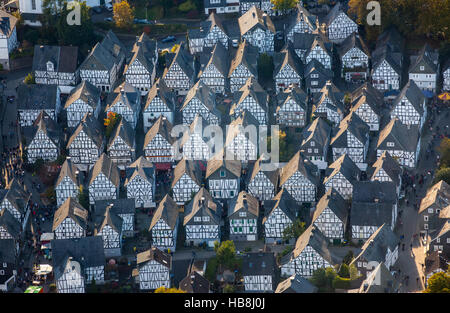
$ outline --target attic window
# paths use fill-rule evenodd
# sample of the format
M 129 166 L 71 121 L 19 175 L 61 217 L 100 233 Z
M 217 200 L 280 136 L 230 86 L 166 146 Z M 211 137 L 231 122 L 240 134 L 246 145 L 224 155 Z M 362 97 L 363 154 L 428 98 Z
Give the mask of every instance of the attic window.
M 394 143 L 392 142 L 387 142 L 387 146 L 390 147 L 394 147 Z
M 54 66 L 52 62 L 48 61 L 46 64 L 47 70 L 49 72 L 53 72 L 54 70 Z
M 220 177 L 225 177 L 226 175 L 225 171 L 223 170 L 221 170 L 220 173 Z
M 424 71 L 424 66 L 420 66 L 420 70 L 423 71 Z

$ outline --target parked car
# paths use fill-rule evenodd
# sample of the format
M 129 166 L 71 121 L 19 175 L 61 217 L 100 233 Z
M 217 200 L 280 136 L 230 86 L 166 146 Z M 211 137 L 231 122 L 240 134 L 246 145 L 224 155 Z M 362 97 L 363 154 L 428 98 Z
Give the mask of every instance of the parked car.
M 149 20 L 148 22 L 147 19 L 142 19 L 134 18 L 133 22 L 135 23 L 133 24 L 149 24 Z
M 113 7 L 112 2 L 109 2 L 105 4 L 106 9 L 111 12 L 112 10 L 113 12 Z
M 112 17 L 108 17 L 103 20 L 106 22 L 113 22 L 113 21 Z
M 176 41 L 176 37 L 174 36 L 172 36 L 170 35 L 166 37 L 161 40 L 161 42 L 166 43 L 170 42 L 174 42 Z
M 95 6 L 97 7 L 93 7 L 92 10 L 94 13 L 99 14 L 102 12 L 102 8 L 99 6 Z

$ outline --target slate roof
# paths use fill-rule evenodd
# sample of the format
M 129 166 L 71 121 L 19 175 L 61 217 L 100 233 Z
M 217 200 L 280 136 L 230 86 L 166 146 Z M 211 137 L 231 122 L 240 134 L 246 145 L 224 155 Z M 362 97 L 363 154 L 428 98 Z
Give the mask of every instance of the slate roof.
M 152 59 L 155 55 L 157 44 L 156 40 L 150 39 L 148 37 L 145 33 L 142 33 L 138 40 L 134 44 L 131 52 L 132 56 L 130 62 L 125 66 L 124 73 L 126 73 L 130 65 L 132 65 L 135 60 L 138 60 L 140 64 L 146 68 L 150 74 L 152 73 L 154 66 Z
M 281 51 L 280 52 L 275 54 L 274 60 L 274 64 L 273 77 L 276 77 L 281 70 L 287 65 L 289 65 L 291 69 L 295 71 L 296 74 L 300 77 L 302 76 L 303 72 L 302 65 L 301 61 L 297 55 L 290 47 L 286 47 Z
M 150 248 L 150 249 L 143 252 L 137 254 L 137 265 L 139 266 L 144 264 L 142 263 L 146 263 L 149 261 L 153 260 L 160 264 L 166 266 L 170 271 L 171 267 L 171 255 L 170 255 L 155 247 Z
M 68 197 L 64 202 L 56 211 L 54 215 L 53 225 L 52 230 L 53 231 L 67 218 L 71 219 L 85 230 L 87 229 L 88 217 L 88 211 L 81 206 L 75 199 L 76 198 Z
M 162 76 L 163 80 L 169 70 L 172 65 L 172 64 L 177 63 L 182 70 L 186 75 L 192 81 L 194 77 L 193 58 L 185 48 L 184 44 L 182 43 L 181 43 L 176 50 L 174 55 L 172 54 L 168 54 L 169 58 L 167 59 L 166 64 L 170 64 L 170 65 L 166 67 Z M 172 58 L 171 60 L 169 59 Z
M 264 161 L 264 157 L 262 154 L 254 163 L 253 165 L 250 165 L 250 168 L 247 173 L 246 178 L 246 183 L 249 184 L 256 176 L 259 172 L 262 172 L 269 180 L 274 186 L 276 188 L 278 185 L 279 176 L 279 172 L 280 170 L 278 168 L 274 170 L 270 171 L 264 171 L 262 170 L 262 166 L 265 162 Z
M 294 33 L 292 46 L 296 51 L 297 49 L 304 50 L 308 50 L 312 45 L 315 40 L 319 35 L 318 34 L 304 33 Z
M 23 186 L 14 178 L 6 187 L 6 189 L 0 196 L 0 204 L 6 198 L 10 203 L 19 213 L 24 214 L 29 200 L 31 199 L 31 193 L 25 190 Z
M 352 206 L 350 212 L 350 221 L 351 225 L 366 226 L 380 226 L 384 224 L 392 225 L 392 215 L 393 207 L 392 203 L 382 202 L 377 203 L 371 202 L 359 202 L 353 201 Z
M 248 125 L 253 125 L 258 129 L 259 124 L 258 122 L 252 114 L 246 110 L 244 110 L 239 116 L 228 125 L 229 126 L 226 135 L 225 146 L 226 146 L 233 141 L 232 140 L 239 134 L 239 126 L 241 126 L 245 129 Z M 251 138 L 254 136 L 249 136 L 249 140 L 255 139 L 257 138 Z M 253 142 L 253 144 L 257 145 L 257 142 Z
M 397 150 L 401 150 L 411 152 L 416 152 L 417 146 L 419 139 L 419 127 L 416 125 L 406 125 L 401 122 L 398 118 L 393 118 L 385 127 L 384 129 L 380 131 L 377 141 L 377 149 L 389 150 L 393 149 Z M 395 148 L 388 148 L 386 143 L 388 142 L 394 142 Z
M 156 223 L 161 219 L 173 230 L 174 230 L 178 220 L 179 214 L 179 210 L 177 205 L 175 201 L 168 195 L 166 195 L 159 204 L 157 209 L 154 214 L 150 225 L 149 230 L 152 230 Z
M 221 113 L 217 109 L 215 105 L 215 95 L 211 88 L 209 87 L 200 80 L 188 91 L 188 92 L 185 98 L 182 106 L 180 111 L 183 112 L 189 104 L 192 99 L 196 98 L 212 113 L 220 119 Z
M 17 110 L 56 110 L 57 93 L 58 85 L 47 85 L 29 84 L 31 85 L 24 84 L 20 84 L 17 91 L 18 96 L 17 103 Z
M 398 75 L 401 75 L 402 54 L 397 52 L 393 52 L 387 47 L 389 46 L 381 46 L 372 52 L 372 74 L 385 59 L 388 64 L 389 64 Z
M 34 50 L 32 70 L 35 71 L 42 71 L 47 72 L 47 62 L 51 62 L 54 67 L 54 72 L 67 73 L 72 73 L 76 72 L 78 63 L 78 46 L 59 46 L 39 45 L 35 45 Z
M 120 181 L 119 169 L 115 163 L 103 152 L 95 163 L 90 173 L 88 180 L 88 185 L 91 185 L 99 174 L 103 173 L 105 176 L 115 187 L 119 187 Z
M 285 166 L 281 169 L 280 176 L 280 186 L 284 185 L 292 175 L 293 175 L 298 171 L 313 184 L 317 186 L 319 182 L 318 176 L 317 175 L 318 171 L 317 166 L 312 163 L 309 159 L 303 157 L 300 151 L 298 151 Z
M 353 92 L 351 98 L 352 98 L 351 103 L 352 106 L 351 111 L 356 111 L 362 104 L 366 103 L 373 111 L 380 118 L 382 114 L 382 107 L 384 103 L 383 97 L 381 93 L 370 84 L 366 82 L 366 83 L 361 86 Z
M 145 136 L 144 143 L 144 147 L 146 147 L 154 138 L 157 134 L 160 134 L 169 144 L 173 144 L 175 140 L 171 135 L 172 128 L 172 124 L 163 116 L 161 115 L 152 126 L 146 134 Z
M 428 189 L 428 190 L 424 198 L 422 198 L 420 207 L 418 212 L 420 213 L 424 211 L 431 206 L 435 204 L 444 205 L 446 208 L 449 204 L 450 194 L 450 186 L 443 179 Z M 445 208 L 441 207 L 441 212 Z
M 403 88 L 400 92 L 400 93 L 394 101 L 393 103 L 392 110 L 398 105 L 404 97 L 406 97 L 420 116 L 423 116 L 424 112 L 423 104 L 425 98 L 422 92 L 415 82 L 413 81 L 415 80 L 409 80 L 408 82 Z
M 275 256 L 273 252 L 268 252 L 264 253 L 260 252 L 255 252 L 253 253 L 246 253 L 242 258 L 242 274 L 244 277 L 246 276 L 275 275 L 274 271 L 276 263 L 275 260 Z
M 126 169 L 125 168 L 127 178 L 125 182 L 124 186 L 127 186 L 129 182 L 131 182 L 134 177 L 138 175 L 150 182 L 154 180 L 155 178 L 155 169 L 152 163 L 145 158 L 144 156 L 140 156 L 136 161 L 129 165 L 128 165 Z
M 135 199 L 128 199 L 124 198 L 122 199 L 117 199 L 99 200 L 95 201 L 95 216 L 103 216 L 108 208 L 113 212 L 117 214 L 135 214 Z
M 141 98 L 140 92 L 135 89 L 134 91 L 126 91 L 122 87 L 119 92 L 115 92 L 109 93 L 109 95 L 107 99 L 106 104 L 105 112 L 113 108 L 113 106 L 120 102 L 121 103 L 122 103 L 127 107 L 134 113 L 140 111 L 139 102 L 140 104 L 140 96 Z
M 194 270 L 193 272 L 189 273 L 179 284 L 179 289 L 183 290 L 188 293 L 209 293 L 210 291 L 210 282 L 204 277 Z
M 14 239 L 2 239 L 2 243 L 0 246 L 0 261 L 2 264 L 5 263 L 15 264 L 16 262 L 16 252 L 15 246 L 16 248 L 16 242 L 15 244 Z
M 173 188 L 179 180 L 185 174 L 186 174 L 199 186 L 201 186 L 202 178 L 202 174 L 200 169 L 198 163 L 193 161 L 187 160 L 183 157 L 177 164 L 173 172 L 173 180 L 171 186 Z
M 151 111 L 150 103 L 157 97 L 167 106 L 170 111 L 173 111 L 175 106 L 174 105 L 174 101 L 173 96 L 169 89 L 165 83 L 164 80 L 162 80 L 158 78 L 152 86 L 149 91 L 147 95 L 145 104 L 142 112 Z
M 301 146 L 306 145 L 309 141 L 313 140 L 321 147 L 325 148 L 330 139 L 331 129 L 330 125 L 321 118 L 319 117 L 314 119 L 312 123 L 303 129 L 302 136 Z
M 349 147 L 347 132 L 348 131 L 353 135 L 364 145 L 369 139 L 368 135 L 370 130 L 369 126 L 354 112 L 350 112 L 340 123 L 337 129 L 334 130 L 334 135 L 331 139 L 330 144 L 334 147 Z
M 353 195 L 352 200 L 358 202 L 374 202 L 397 203 L 397 198 L 396 187 L 395 183 L 387 181 L 360 181 L 355 183 L 353 187 Z
M 95 235 L 96 235 L 103 230 L 105 226 L 109 226 L 113 229 L 119 234 L 121 234 L 122 230 L 123 220 L 115 211 L 112 206 L 105 207 L 105 211 L 101 219 L 97 220 L 98 224 L 97 222 L 95 230 Z
M 9 234 L 9 235 L 15 239 L 19 239 L 20 236 L 22 231 L 21 229 L 21 225 L 16 219 L 9 211 L 8 209 L 4 208 L 0 213 L 0 227 L 4 228 Z M 2 243 L 3 241 L 5 239 L 2 239 Z
M 312 72 L 317 71 L 322 75 L 324 76 L 326 80 L 330 80 L 333 76 L 333 72 L 330 70 L 324 67 L 320 62 L 315 59 L 312 59 L 306 66 L 306 68 L 304 72 L 304 77 L 309 76 Z
M 254 197 L 250 194 L 245 191 L 241 191 L 238 195 L 237 197 L 233 198 L 229 201 L 228 218 L 232 218 L 232 216 L 234 217 L 235 213 L 241 210 L 246 211 L 258 218 L 259 214 L 259 203 L 258 199 Z
M 288 25 L 285 32 L 286 34 L 290 32 L 295 26 L 297 24 L 303 19 L 303 21 L 307 23 L 313 30 L 314 31 L 317 29 L 318 17 L 312 14 L 305 8 L 299 4 L 297 4 L 296 9 L 296 14 L 287 16 L 288 21 Z
M 436 233 L 433 237 L 431 241 L 433 241 L 437 239 L 435 238 L 440 238 L 446 234 L 450 232 L 450 222 L 448 219 L 443 225 Z
M 398 285 L 391 273 L 385 266 L 384 262 L 381 262 L 374 270 L 369 273 L 367 278 L 363 281 L 359 290 L 359 293 L 393 293 L 397 291 L 399 286 Z
M 244 85 L 237 91 L 233 93 L 233 103 L 230 109 L 230 115 L 233 115 L 239 104 L 241 104 L 249 95 L 253 98 L 260 107 L 260 108 L 266 112 L 268 111 L 269 96 L 265 90 L 261 86 L 254 77 L 249 77 Z
M 275 291 L 275 293 L 314 293 L 318 291 L 318 288 L 315 286 L 307 279 L 298 274 L 291 276 L 285 280 L 279 283 Z
M 325 186 L 326 182 L 338 173 L 341 173 L 352 185 L 357 181 L 359 176 L 361 172 L 359 168 L 355 164 L 348 156 L 347 154 L 343 154 L 343 155 L 339 157 L 336 161 L 329 165 L 326 171 L 326 176 L 323 182 Z
M 330 209 L 346 226 L 348 220 L 349 212 L 349 208 L 346 202 L 338 192 L 334 188 L 330 188 L 322 197 L 318 202 L 312 218 L 313 222 L 322 214 L 325 209 Z
M 265 205 L 267 210 L 263 219 L 262 224 L 264 225 L 274 211 L 278 208 L 292 221 L 296 220 L 295 209 L 298 205 L 293 197 L 289 193 L 286 189 L 282 188 L 275 196 L 271 201 L 266 201 Z
M 382 168 L 386 173 L 392 180 L 397 187 L 400 183 L 399 175 L 401 175 L 402 171 L 401 167 L 395 159 L 391 157 L 388 151 L 384 151 L 372 166 L 372 170 L 370 171 L 369 176 L 373 178 Z
M 227 159 L 223 157 L 223 153 L 218 157 L 214 157 L 209 160 L 208 159 L 207 165 L 205 179 L 207 179 L 214 173 L 221 168 L 225 168 L 238 178 L 241 176 L 241 171 L 242 165 L 240 161 L 238 160 L 227 160 Z M 222 148 L 221 152 L 224 152 Z
M 70 159 L 66 159 L 61 167 L 58 177 L 55 184 L 55 187 L 59 185 L 66 176 L 67 176 L 76 184 L 74 185 L 78 185 L 78 180 L 76 174 L 77 169 L 76 165 L 71 162 Z
M 277 95 L 277 99 L 278 105 L 276 109 L 277 113 L 287 101 L 291 99 L 301 107 L 305 112 L 305 114 L 308 114 L 308 97 L 306 93 L 300 88 L 298 86 L 290 85 L 289 87 L 282 92 Z
M 218 41 L 212 50 L 211 55 L 205 54 L 200 55 L 201 58 L 207 58 L 207 62 L 201 62 L 201 64 L 206 63 L 200 71 L 197 77 L 201 77 L 205 69 L 212 63 L 221 75 L 222 74 L 224 78 L 227 77 L 230 66 L 230 60 L 228 50 Z
M 343 114 L 344 110 L 344 106 L 343 101 L 344 97 L 344 93 L 339 90 L 332 82 L 331 80 L 328 80 L 325 85 L 315 97 L 313 103 L 315 104 L 315 108 L 313 112 L 328 98 L 334 105 L 326 104 L 328 109 L 332 109 L 334 111 L 340 112 Z
M 235 69 L 242 63 L 250 72 L 253 76 L 257 77 L 258 75 L 257 65 L 257 61 L 259 53 L 257 48 L 251 45 L 244 39 L 239 45 L 237 49 L 236 53 L 230 64 L 230 68 L 229 70 L 228 77 L 230 78 Z
M 189 223 L 205 225 L 211 224 L 212 225 L 220 225 L 221 221 L 221 214 L 223 209 L 221 203 L 214 200 L 208 191 L 203 187 L 196 193 L 196 194 L 186 207 L 185 210 L 185 214 L 183 222 L 183 226 L 185 226 Z M 200 211 L 202 216 L 207 216 L 211 217 L 209 222 L 202 221 L 200 222 L 193 221 L 193 217 Z
M 85 115 L 69 139 L 66 147 L 69 148 L 72 143 L 82 130 L 91 140 L 92 140 L 99 150 L 101 148 L 103 141 L 103 131 L 102 127 L 97 119 L 90 113 L 86 113 Z
M 38 131 L 42 131 L 57 148 L 59 148 L 59 143 L 61 135 L 61 130 L 60 132 L 59 125 L 43 110 L 41 110 L 33 124 L 32 127 L 23 128 L 23 134 L 26 140 L 26 144 L 29 145 L 35 137 Z
M 391 26 L 393 27 L 390 27 L 381 34 L 380 35 L 377 39 L 376 49 L 385 46 L 393 52 L 400 53 L 403 51 L 404 43 L 405 45 L 405 40 L 395 27 Z
M 349 50 L 353 48 L 357 48 L 360 50 L 369 57 L 370 57 L 370 52 L 366 44 L 363 39 L 360 35 L 356 33 L 353 33 L 348 37 L 338 46 L 337 51 L 340 57 L 342 58 Z
M 129 146 L 130 150 L 134 149 L 135 143 L 135 132 L 129 123 L 123 118 L 121 118 L 120 122 L 116 125 L 114 130 L 111 135 L 108 143 L 107 148 L 108 152 L 112 147 L 112 143 L 113 144 L 117 137 L 119 137 Z
M 100 90 L 93 85 L 93 84 L 88 81 L 83 81 L 73 89 L 65 103 L 64 109 L 69 108 L 72 103 L 79 99 L 83 100 L 86 104 L 92 107 L 94 111 L 99 103 L 100 95 Z
M 13 16 L 2 10 L 0 10 L 0 33 L 4 36 L 8 37 L 11 35 L 15 28 L 18 20 L 17 18 Z
M 426 43 L 425 46 L 420 50 L 418 55 L 411 56 L 411 64 L 408 71 L 410 73 L 418 73 L 423 74 L 427 73 L 430 74 L 437 74 L 439 54 L 431 49 Z M 420 65 L 424 66 L 424 71 L 420 71 Z
M 255 27 L 259 27 L 265 31 L 268 30 L 275 34 L 275 27 L 270 17 L 258 8 L 253 6 L 245 13 L 239 17 L 238 22 L 240 30 L 241 36 L 244 35 Z

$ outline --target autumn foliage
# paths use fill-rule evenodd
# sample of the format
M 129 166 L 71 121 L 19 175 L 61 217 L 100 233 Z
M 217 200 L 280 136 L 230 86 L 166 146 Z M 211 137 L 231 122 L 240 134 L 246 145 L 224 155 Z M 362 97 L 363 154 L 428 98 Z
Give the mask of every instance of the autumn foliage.
M 176 288 L 169 288 L 162 286 L 158 288 L 153 292 L 156 293 L 186 293 L 186 292 L 180 289 Z
M 115 3 L 113 6 L 113 14 L 115 23 L 117 27 L 122 28 L 128 28 L 132 26 L 134 18 L 134 13 L 128 2 L 129 1 L 124 0 L 123 1 Z
M 104 126 L 106 127 L 105 131 L 105 135 L 108 137 L 109 137 L 116 124 L 120 121 L 120 115 L 114 112 L 109 112 L 107 113 L 107 117 L 108 118 L 104 119 Z

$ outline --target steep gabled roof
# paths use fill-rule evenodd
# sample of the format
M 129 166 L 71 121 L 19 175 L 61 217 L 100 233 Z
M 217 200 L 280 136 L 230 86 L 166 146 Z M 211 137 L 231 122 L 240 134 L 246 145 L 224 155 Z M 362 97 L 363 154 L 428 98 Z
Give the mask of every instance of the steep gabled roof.
M 304 33 L 294 33 L 292 46 L 296 51 L 297 49 L 304 50 L 308 50 L 311 46 L 316 38 L 316 37 L 320 36 L 318 34 Z
M 102 173 L 106 176 L 115 187 L 119 187 L 120 181 L 119 169 L 115 163 L 103 152 L 95 163 L 90 173 L 88 181 L 88 185 L 92 184 L 97 176 Z
M 82 131 L 88 136 L 99 149 L 101 148 L 103 141 L 103 131 L 102 127 L 97 119 L 90 113 L 86 113 L 80 123 L 74 131 L 69 139 L 66 147 L 69 148 L 72 143 L 77 137 L 80 133 Z
M 275 27 L 270 17 L 262 11 L 255 6 L 253 6 L 245 13 L 239 17 L 238 22 L 240 30 L 241 36 L 245 35 L 249 31 L 255 27 L 259 27 L 264 30 L 268 30 L 273 33 L 275 33 Z
M 63 164 L 55 184 L 55 187 L 59 185 L 66 176 L 70 178 L 76 185 L 78 184 L 77 173 L 76 175 L 77 169 L 76 165 L 71 162 L 70 159 L 66 159 Z
M 197 98 L 208 110 L 218 117 L 222 116 L 215 106 L 215 95 L 211 88 L 209 87 L 200 80 L 188 91 L 188 92 L 185 98 L 182 106 L 180 110 L 181 112 L 188 107 L 189 103 L 193 98 Z
M 47 72 L 47 62 L 51 62 L 54 68 L 54 72 L 67 73 L 73 73 L 77 70 L 78 56 L 78 47 L 74 46 L 59 46 L 39 45 L 35 45 L 34 50 L 33 61 L 33 65 L 32 67 L 33 71 L 42 71 Z
M 289 65 L 291 69 L 295 71 L 296 74 L 300 77 L 302 76 L 303 72 L 302 65 L 301 61 L 297 55 L 290 47 L 287 47 L 280 52 L 276 54 L 275 53 L 274 64 L 275 64 L 273 72 L 273 77 L 277 77 L 275 76 L 287 65 Z
M 349 157 L 346 153 L 342 155 L 335 161 L 329 165 L 326 171 L 326 176 L 323 182 L 325 186 L 326 182 L 338 173 L 340 173 L 348 180 L 352 183 L 358 180 L 361 172 L 359 168 L 355 164 Z
M 318 143 L 321 147 L 325 147 L 326 143 L 330 139 L 331 129 L 330 125 L 324 121 L 321 117 L 317 117 L 309 126 L 305 127 L 302 133 L 302 137 L 301 146 L 306 145 L 309 141 L 313 140 Z
M 259 124 L 258 122 L 252 114 L 246 110 L 244 110 L 239 116 L 239 117 L 232 121 L 229 125 L 226 136 L 225 145 L 226 146 L 239 134 L 239 130 L 240 126 L 242 126 L 244 130 L 248 125 L 253 125 L 258 129 Z M 249 140 L 251 141 L 253 139 L 257 140 L 257 138 L 251 138 L 254 136 L 249 136 Z M 257 145 L 257 142 L 253 142 L 253 144 Z
M 81 206 L 74 198 L 68 197 L 60 207 L 56 211 L 54 215 L 53 225 L 52 230 L 53 231 L 67 218 L 71 219 L 81 227 L 86 230 L 87 228 L 88 211 Z
M 403 88 L 400 93 L 394 101 L 392 108 L 393 111 L 397 105 L 401 102 L 405 96 L 415 109 L 421 116 L 424 114 L 424 110 L 423 105 L 425 98 L 422 92 L 415 82 L 413 81 L 415 80 L 409 80 L 408 82 Z
M 160 134 L 169 144 L 173 144 L 175 140 L 171 135 L 172 128 L 172 124 L 165 117 L 161 115 L 149 130 L 145 136 L 144 143 L 144 147 L 146 147 L 154 138 L 157 134 Z
M 235 55 L 231 62 L 228 77 L 230 77 L 236 68 L 242 63 L 250 72 L 253 76 L 257 77 L 258 73 L 257 66 L 257 61 L 259 53 L 257 48 L 248 44 L 245 38 L 239 45 Z
M 126 174 L 127 178 L 123 186 L 127 186 L 129 182 L 131 182 L 134 178 L 134 177 L 138 175 L 143 178 L 150 182 L 154 180 L 155 178 L 155 169 L 152 163 L 145 158 L 144 156 L 140 156 L 137 160 L 128 166 L 127 166 L 126 170 Z
M 350 212 L 350 221 L 352 226 L 380 226 L 385 223 L 391 226 L 392 222 L 392 218 L 393 204 L 385 202 L 380 203 L 372 202 L 359 202 L 353 201 Z
M 6 37 L 9 37 L 15 29 L 18 19 L 12 15 L 2 10 L 0 10 L 0 33 Z
M 159 78 L 158 78 L 152 86 L 149 91 L 146 98 L 146 102 L 144 108 L 143 107 L 143 112 L 147 111 L 147 110 L 151 109 L 150 105 L 153 100 L 157 97 L 166 105 L 169 110 L 174 110 L 174 101 L 173 96 L 170 91 L 165 82 Z
M 276 109 L 276 112 L 278 112 L 286 102 L 292 99 L 295 103 L 299 105 L 305 112 L 306 115 L 308 111 L 308 97 L 306 93 L 300 88 L 297 86 L 290 85 L 289 87 L 282 92 L 277 95 L 278 105 Z
M 404 151 L 412 152 L 416 151 L 419 138 L 419 129 L 417 125 L 406 125 L 401 122 L 398 118 L 393 118 L 385 127 L 379 134 L 377 142 L 377 149 L 385 147 L 387 141 L 392 141 L 395 145 L 395 151 L 400 149 Z
M 298 151 L 285 166 L 281 169 L 280 178 L 280 187 L 293 175 L 298 171 L 313 184 L 317 186 L 319 182 L 319 179 L 317 175 L 318 171 L 317 166 L 308 159 L 303 157 L 300 151 Z
M 125 66 L 124 73 L 127 73 L 128 68 L 132 65 L 135 60 L 138 60 L 141 65 L 145 67 L 150 74 L 153 70 L 154 65 L 152 59 L 154 56 L 156 49 L 157 43 L 154 39 L 149 39 L 145 33 L 142 33 L 138 39 L 133 46 L 132 51 L 131 50 L 132 56 L 130 62 Z
M 285 280 L 279 283 L 275 291 L 275 293 L 314 293 L 318 291 L 318 288 L 311 283 L 310 281 L 299 274 L 296 274 L 291 276 Z
M 111 206 L 110 206 L 106 208 L 103 216 L 96 228 L 95 231 L 95 235 L 102 231 L 104 227 L 108 225 L 109 226 L 113 229 L 120 235 L 122 231 L 123 219 L 111 209 Z
M 56 85 L 24 84 L 18 85 L 17 95 L 18 93 L 17 106 L 17 110 L 56 110 L 57 92 L 59 87 Z
M 203 187 L 202 187 L 193 198 L 186 207 L 185 214 L 183 222 L 183 226 L 190 222 L 197 213 L 202 212 L 202 216 L 207 215 L 211 218 L 209 222 L 202 221 L 201 224 L 212 224 L 219 225 L 221 221 L 221 214 L 223 209 L 221 204 L 213 199 L 209 192 Z
M 194 76 L 193 59 L 189 52 L 185 49 L 184 44 L 180 44 L 177 48 L 170 63 L 168 61 L 167 64 L 171 64 L 170 65 L 166 67 L 162 76 L 163 80 L 165 76 L 173 64 L 177 63 L 178 65 L 188 78 L 192 80 Z M 170 61 L 170 57 L 173 55 L 169 55 L 169 59 Z
M 54 122 L 54 120 L 43 110 L 41 110 L 36 119 L 33 123 L 32 127 L 24 129 L 23 133 L 26 140 L 26 145 L 29 145 L 35 137 L 38 131 L 43 132 L 47 137 L 55 146 L 55 147 L 59 148 L 59 144 L 61 136 L 61 131 L 58 124 Z
M 233 100 L 233 104 L 230 110 L 230 115 L 233 115 L 239 104 L 240 104 L 249 96 L 251 96 L 259 106 L 260 108 L 266 112 L 268 111 L 269 96 L 265 90 L 261 86 L 254 77 L 249 77 L 244 85 L 238 91 L 233 94 L 234 99 Z
M 168 195 L 166 195 L 159 204 L 157 209 L 154 214 L 152 218 L 149 230 L 152 230 L 158 221 L 162 219 L 173 231 L 177 223 L 179 214 L 179 210 L 177 205 L 175 201 Z
M 20 236 L 22 231 L 21 230 L 21 226 L 19 222 L 9 211 L 8 209 L 4 208 L 0 213 L 0 227 L 4 228 L 9 234 L 9 235 L 15 239 L 19 239 Z
M 256 176 L 259 172 L 261 172 L 268 178 L 275 188 L 276 188 L 278 184 L 279 176 L 280 169 L 277 168 L 277 169 L 269 171 L 265 171 L 261 168 L 264 163 L 264 155 L 261 155 L 254 163 L 248 171 L 248 173 L 246 177 L 246 181 L 248 185 Z
M 250 194 L 245 191 L 241 191 L 238 196 L 232 199 L 231 200 L 229 204 L 228 217 L 229 218 L 237 212 L 241 210 L 241 209 L 247 211 L 256 217 L 260 216 L 259 215 L 259 203 L 258 199 L 254 197 Z
M 213 64 L 218 71 L 224 76 L 222 77 L 227 77 L 230 67 L 230 60 L 229 56 L 228 51 L 221 43 L 219 40 L 214 47 L 210 56 L 208 56 L 208 61 L 200 71 L 198 75 L 200 78 L 203 74 L 205 69 L 211 64 Z
M 269 210 L 267 210 L 263 219 L 262 224 L 264 225 L 271 215 L 276 209 L 280 209 L 292 222 L 296 219 L 295 210 L 298 205 L 293 197 L 289 193 L 286 189 L 282 188 L 280 192 L 269 202 L 269 206 L 267 206 Z
M 337 129 L 334 130 L 335 133 L 331 140 L 330 145 L 337 147 L 348 147 L 348 141 L 347 143 L 348 136 L 345 135 L 348 130 L 352 134 L 364 145 L 369 139 L 368 135 L 370 130 L 369 126 L 355 113 L 352 110 L 340 123 Z
M 171 267 L 171 255 L 166 253 L 159 249 L 155 247 L 152 247 L 152 248 L 146 251 L 137 254 L 137 259 L 136 261 L 138 266 L 148 262 L 149 261 L 153 260 L 168 268 L 170 271 Z
M 408 71 L 410 73 L 422 73 L 437 74 L 439 54 L 431 49 L 426 43 L 425 46 L 422 48 L 417 56 L 411 56 L 411 63 L 410 67 Z M 424 71 L 420 70 L 419 66 L 424 66 Z
M 139 103 L 140 105 L 140 97 L 141 97 L 140 93 L 137 89 L 133 88 L 133 91 L 127 90 L 126 92 L 125 88 L 126 81 L 120 87 L 119 92 L 115 92 L 110 93 L 106 101 L 106 106 L 105 111 L 109 110 L 118 103 L 122 103 L 129 109 L 133 112 L 139 112 L 140 110 Z M 132 86 L 127 86 L 130 87 Z
M 299 22 L 303 20 L 314 32 L 317 28 L 317 24 L 318 20 L 317 16 L 312 14 L 305 8 L 298 3 L 296 9 L 296 13 L 297 14 L 288 16 L 288 25 L 286 29 L 286 34 L 290 32 Z
M 398 283 L 394 279 L 391 273 L 386 266 L 384 262 L 380 262 L 370 273 L 369 272 L 367 277 L 362 283 L 360 288 L 358 292 L 361 293 L 392 293 L 396 291 L 398 287 Z
M 330 188 L 322 197 L 317 204 L 313 216 L 312 220 L 313 222 L 323 213 L 326 208 L 329 208 L 346 226 L 349 213 L 349 208 L 346 202 L 342 197 L 334 188 Z
M 365 202 L 384 203 L 397 204 L 398 198 L 396 191 L 396 186 L 393 182 L 385 181 L 358 181 L 353 188 L 353 193 L 352 200 L 355 202 Z
M 360 35 L 356 33 L 353 33 L 348 37 L 341 43 L 337 49 L 337 51 L 341 58 L 351 49 L 353 48 L 357 48 L 360 50 L 369 57 L 370 57 L 370 52 L 367 46 Z
M 382 169 L 386 172 L 387 175 L 391 178 L 394 183 L 398 186 L 400 182 L 399 177 L 400 174 L 401 176 L 402 171 L 400 166 L 396 160 L 387 152 L 389 151 L 384 151 L 372 166 L 373 170 L 369 173 L 371 173 L 371 178 L 373 179 L 376 174 Z
M 123 118 L 121 118 L 119 123 L 115 126 L 115 128 L 110 137 L 107 146 L 107 151 L 108 151 L 112 148 L 112 144 L 113 144 L 117 137 L 119 137 L 127 144 L 130 149 L 130 150 L 134 148 L 135 144 L 135 132 L 129 123 Z
M 13 178 L 7 186 L 5 191 L 1 193 L 0 203 L 6 198 L 13 207 L 21 214 L 26 214 L 25 209 L 27 206 L 28 202 L 31 198 L 31 193 L 25 190 L 23 186 L 19 183 L 17 179 Z
M 69 108 L 72 103 L 79 99 L 83 100 L 86 104 L 92 107 L 94 111 L 99 103 L 100 95 L 100 90 L 93 85 L 93 84 L 88 81 L 84 80 L 72 90 L 66 102 L 64 107 L 65 109 Z
M 202 178 L 202 174 L 197 162 L 192 161 L 184 159 L 183 157 L 178 163 L 175 168 L 173 172 L 173 180 L 171 186 L 173 188 L 179 180 L 184 174 L 186 174 L 199 186 L 201 186 Z
M 430 188 L 429 189 L 426 194 L 424 198 L 422 198 L 421 203 L 419 210 L 419 214 L 420 213 L 424 211 L 432 205 L 436 203 L 441 199 L 443 199 L 441 200 L 447 199 L 443 204 L 446 206 L 441 208 L 441 211 L 450 204 L 450 185 L 448 184 L 443 180 L 441 180 Z
M 205 178 L 206 179 L 222 167 L 226 169 L 238 178 L 241 176 L 241 171 L 242 165 L 240 161 L 238 160 L 228 160 L 224 158 L 223 153 L 220 156 L 211 158 L 207 163 L 207 166 Z M 221 152 L 224 152 L 222 148 Z
M 333 76 L 333 72 L 330 70 L 324 67 L 323 64 L 316 59 L 311 59 L 311 60 L 306 66 L 306 70 L 305 68 L 304 75 L 305 77 L 310 75 L 312 72 L 317 71 L 322 75 L 329 79 L 331 79 Z
M 180 289 L 188 293 L 209 293 L 210 291 L 210 282 L 204 277 L 197 272 L 193 271 L 180 281 L 179 285 L 179 289 Z

